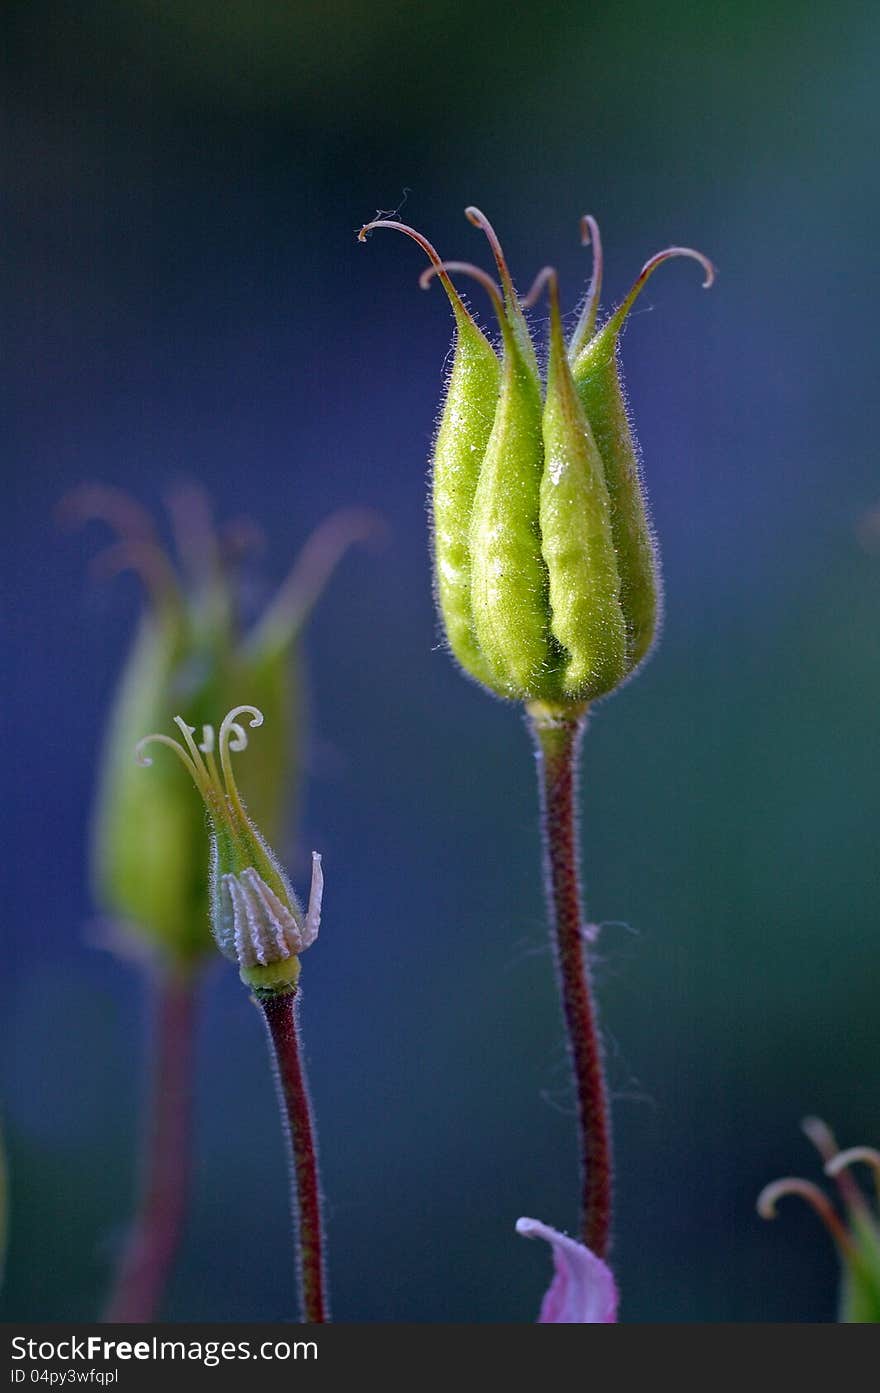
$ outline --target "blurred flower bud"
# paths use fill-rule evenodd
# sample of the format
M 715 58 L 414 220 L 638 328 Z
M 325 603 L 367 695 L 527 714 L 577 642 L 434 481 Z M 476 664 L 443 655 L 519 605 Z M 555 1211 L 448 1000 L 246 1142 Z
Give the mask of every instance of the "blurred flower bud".
M 841 1280 L 838 1318 L 841 1323 L 880 1323 L 880 1151 L 862 1145 L 841 1151 L 831 1130 L 819 1118 L 807 1118 L 801 1126 L 825 1162 L 825 1174 L 836 1181 L 843 1218 L 822 1189 L 810 1181 L 794 1177 L 785 1177 L 766 1186 L 757 1200 L 758 1213 L 765 1219 L 775 1219 L 778 1200 L 786 1195 L 798 1195 L 813 1208 L 827 1229 L 836 1247 L 841 1265 Z M 851 1173 L 851 1166 L 862 1163 L 873 1169 L 877 1196 L 873 1205 L 864 1195 Z
M 179 761 L 162 761 L 151 779 L 143 779 L 130 753 L 145 731 L 165 729 L 182 707 L 200 727 L 218 710 L 227 710 L 241 691 L 247 693 L 267 716 L 267 738 L 244 772 L 242 784 L 253 817 L 273 845 L 283 845 L 300 767 L 301 707 L 298 638 L 318 596 L 347 546 L 377 534 L 377 518 L 363 509 L 332 514 L 313 534 L 273 601 L 251 628 L 243 633 L 238 614 L 237 541 L 234 547 L 214 532 L 206 502 L 195 488 L 178 492 L 171 507 L 181 572 L 162 546 L 149 516 L 131 499 L 113 489 L 89 486 L 70 496 L 64 507 L 68 517 L 81 521 L 98 517 L 110 523 L 122 538 L 98 558 L 103 574 L 134 568 L 146 583 L 147 603 L 116 694 L 104 740 L 93 826 L 92 861 L 95 896 L 101 909 L 140 943 L 147 945 L 181 968 L 194 963 L 210 948 L 208 879 L 204 848 L 204 818 Z
M 255 706 L 239 705 L 226 714 L 216 739 L 213 726 L 204 724 L 200 745 L 193 739 L 197 730 L 178 716 L 174 718 L 183 738 L 181 742 L 159 732 L 145 736 L 136 745 L 137 762 L 143 766 L 154 762 L 144 752 L 148 745 L 158 743 L 172 749 L 201 795 L 208 814 L 210 833 L 209 884 L 211 930 L 221 953 L 239 966 L 241 979 L 259 994 L 294 991 L 299 977 L 298 955 L 316 939 L 319 928 L 323 886 L 320 855 L 313 853 L 311 888 L 308 909 L 304 912 L 281 865 L 245 808 L 233 772 L 231 754 L 247 748 L 247 734 L 235 718 L 246 715 L 252 728 L 263 724 L 263 715 Z
M 710 286 L 715 272 L 706 258 L 688 248 L 668 248 L 649 261 L 621 306 L 597 333 L 595 327 L 601 283 L 601 247 L 594 219 L 583 220 L 584 238 L 594 242 L 594 274 L 586 305 L 569 346 L 564 343 L 556 274 L 547 267 L 522 303 L 517 297 L 498 238 L 484 214 L 470 207 L 466 216 L 487 234 L 502 285 L 468 262 L 443 262 L 422 235 L 402 224 L 379 219 L 361 229 L 361 240 L 375 227 L 394 227 L 415 239 L 432 260 L 420 283 L 440 278 L 452 304 L 457 329 L 453 367 L 435 444 L 433 467 L 434 558 L 438 604 L 451 650 L 466 672 L 501 696 L 563 710 L 582 706 L 616 689 L 645 658 L 655 635 L 659 609 L 659 572 L 617 362 L 618 339 L 626 316 L 654 268 L 673 255 L 699 260 Z M 472 320 L 450 278 L 452 274 L 472 276 L 489 292 L 500 328 L 500 357 Z M 542 385 L 537 356 L 523 312 L 546 284 L 550 287 L 551 316 L 547 385 Z

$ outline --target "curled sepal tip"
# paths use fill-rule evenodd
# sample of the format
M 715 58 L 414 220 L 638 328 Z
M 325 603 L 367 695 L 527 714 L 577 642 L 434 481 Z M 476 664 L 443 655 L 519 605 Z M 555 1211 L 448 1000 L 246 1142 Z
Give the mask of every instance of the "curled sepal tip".
M 556 269 L 551 266 L 545 266 L 537 273 L 529 289 L 521 299 L 522 308 L 530 309 L 535 306 L 546 288 L 550 286 L 551 296 L 558 300 L 558 275 Z
M 855 1164 L 866 1164 L 874 1170 L 880 1198 L 880 1151 L 868 1146 L 857 1146 L 840 1151 L 833 1133 L 821 1119 L 810 1117 L 801 1126 L 823 1158 L 825 1173 L 836 1181 L 843 1204 L 843 1218 L 820 1188 L 806 1180 L 790 1177 L 774 1182 L 763 1190 L 758 1199 L 758 1211 L 765 1218 L 774 1218 L 778 1199 L 789 1194 L 799 1195 L 813 1208 L 832 1237 L 841 1259 L 841 1280 L 838 1319 L 844 1323 L 880 1323 L 880 1226 L 874 1206 L 865 1197 L 850 1170 Z
M 60 500 L 57 510 L 59 524 L 68 528 L 79 527 L 91 521 L 103 521 L 122 539 L 146 542 L 157 542 L 155 527 L 148 511 L 124 490 L 97 483 L 86 483 L 73 488 Z
M 384 228 L 398 231 L 410 238 L 424 251 L 439 277 L 449 299 L 457 320 L 461 323 L 469 323 L 475 331 L 480 332 L 450 277 L 449 273 L 433 244 L 418 230 L 400 221 L 381 218 L 369 222 L 362 227 L 358 234 L 358 241 L 365 244 L 369 233 L 376 229 Z
M 512 331 L 532 373 L 538 377 L 538 366 L 537 357 L 520 300 L 517 295 L 506 257 L 495 229 L 484 213 L 478 208 L 472 205 L 465 209 L 465 215 L 472 224 L 483 232 L 486 237 L 495 260 L 503 292 L 505 306 Z
M 427 267 L 419 277 L 419 285 L 421 289 L 426 290 L 434 279 L 438 277 L 445 286 L 450 274 L 463 274 L 477 281 L 486 291 L 492 301 L 494 310 L 503 329 L 506 325 L 505 309 L 501 289 L 491 276 L 473 263 L 462 261 L 442 261 Z
M 852 1242 L 839 1217 L 827 1197 L 819 1187 L 811 1182 L 797 1177 L 785 1177 L 766 1185 L 759 1195 L 756 1204 L 757 1213 L 765 1220 L 774 1220 L 777 1216 L 777 1206 L 780 1199 L 790 1195 L 795 1195 L 803 1199 L 816 1213 L 831 1236 L 842 1256 L 849 1256 L 852 1248 Z
M 470 222 L 484 233 L 492 251 L 506 299 L 510 306 L 516 302 L 516 294 L 508 264 L 499 239 L 490 221 L 480 209 L 472 205 L 465 208 L 465 215 Z
M 840 1149 L 833 1131 L 823 1119 L 811 1115 L 804 1118 L 801 1123 L 801 1129 L 804 1134 L 813 1145 L 823 1160 L 827 1162 L 837 1155 Z
M 600 333 L 611 338 L 616 337 L 633 305 L 656 270 L 667 261 L 679 258 L 692 259 L 702 267 L 705 276 L 701 288 L 708 289 L 713 285 L 717 273 L 713 264 L 702 252 L 689 247 L 671 246 L 658 252 L 646 261 L 633 285 L 621 304 L 615 311 Z
M 839 1178 L 855 1164 L 864 1164 L 873 1169 L 878 1196 L 880 1200 L 880 1151 L 867 1146 L 856 1146 L 839 1152 L 827 1161 L 824 1168 L 827 1175 L 832 1178 Z
M 603 274 L 603 250 L 600 230 L 597 220 L 591 214 L 584 214 L 581 219 L 580 226 L 581 246 L 592 246 L 593 258 L 593 268 L 590 284 L 569 347 L 569 356 L 573 361 L 594 332 L 601 294 Z
M 273 600 L 245 641 L 245 649 L 249 655 L 277 652 L 290 645 L 302 629 L 340 562 L 351 547 L 359 543 L 377 549 L 388 533 L 388 525 L 382 516 L 373 509 L 352 507 L 335 510 L 311 534 Z

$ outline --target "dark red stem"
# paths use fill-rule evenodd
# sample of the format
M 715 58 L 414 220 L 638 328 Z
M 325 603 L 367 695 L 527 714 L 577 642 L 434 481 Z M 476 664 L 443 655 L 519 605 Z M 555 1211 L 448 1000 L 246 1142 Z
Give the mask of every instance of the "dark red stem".
M 195 1001 L 194 977 L 169 971 L 158 978 L 155 991 L 154 1064 L 149 1098 L 138 1206 L 104 1317 L 107 1322 L 144 1323 L 156 1320 L 179 1243 L 185 1212 L 189 1177 Z
M 300 1052 L 294 993 L 265 995 L 259 1001 L 267 1028 L 284 1132 L 291 1160 L 291 1202 L 294 1220 L 302 1317 L 306 1323 L 323 1323 L 329 1320 L 324 1267 L 320 1185 L 311 1104 Z
M 548 911 L 555 948 L 563 1012 L 573 1069 L 579 1128 L 581 1164 L 581 1230 L 583 1242 L 599 1257 L 605 1258 L 609 1246 L 612 1199 L 611 1137 L 602 1048 L 590 983 L 584 932 L 584 916 L 579 871 L 576 798 L 578 761 L 586 714 L 552 716 L 531 712 L 531 723 L 537 750 Z

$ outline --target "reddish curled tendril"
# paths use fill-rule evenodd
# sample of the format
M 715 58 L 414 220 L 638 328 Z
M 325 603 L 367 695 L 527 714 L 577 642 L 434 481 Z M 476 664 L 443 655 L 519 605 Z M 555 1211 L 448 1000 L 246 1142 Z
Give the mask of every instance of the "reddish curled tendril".
M 538 272 L 527 293 L 522 298 L 520 302 L 524 309 L 532 309 L 540 298 L 546 286 L 550 287 L 550 299 L 558 299 L 558 275 L 556 269 L 551 266 L 545 266 Z
M 505 297 L 509 307 L 517 305 L 517 297 L 510 271 L 500 241 L 490 221 L 480 209 L 474 206 L 468 206 L 465 210 L 465 215 L 472 225 L 480 229 L 487 238 L 495 260 Z
M 93 521 L 105 522 L 121 539 L 142 542 L 157 542 L 156 533 L 152 519 L 146 509 L 124 490 L 101 484 L 88 483 L 77 487 L 68 492 L 58 505 L 57 518 L 63 527 L 76 528 Z
M 854 1245 L 842 1222 L 827 1197 L 819 1187 L 811 1182 L 795 1177 L 785 1177 L 769 1184 L 761 1191 L 756 1204 L 759 1215 L 769 1221 L 776 1217 L 777 1204 L 780 1198 L 790 1195 L 797 1195 L 812 1207 L 823 1223 L 843 1257 L 851 1257 L 854 1251 Z
M 597 220 L 591 214 L 584 214 L 581 219 L 580 226 L 581 242 L 582 246 L 593 246 L 593 267 L 591 280 L 583 306 L 569 346 L 569 354 L 572 359 L 578 354 L 592 335 L 595 327 L 601 293 L 603 274 L 603 251 L 600 230 Z
M 353 545 L 361 543 L 378 547 L 387 534 L 387 523 L 377 512 L 364 508 L 352 507 L 334 512 L 320 524 L 308 539 L 273 601 L 245 642 L 249 651 L 271 649 L 288 643 L 293 634 L 300 630 L 343 555 Z
M 194 481 L 184 480 L 179 482 L 167 493 L 166 502 L 177 554 L 181 561 L 185 573 L 195 587 L 208 587 L 222 570 L 222 553 L 215 527 L 211 502 L 205 490 Z
M 626 297 L 603 328 L 602 332 L 614 335 L 618 333 L 627 315 L 646 284 L 658 267 L 670 259 L 685 258 L 694 260 L 703 268 L 705 277 L 703 283 L 704 290 L 710 288 L 714 282 L 716 272 L 713 263 L 702 253 L 694 249 L 686 247 L 672 246 L 659 251 L 646 262 Z
M 833 1130 L 823 1120 L 814 1116 L 808 1116 L 801 1121 L 801 1130 L 818 1152 L 826 1168 L 826 1174 L 832 1174 L 827 1169 L 828 1164 L 834 1161 L 842 1151 Z M 836 1181 L 841 1197 L 849 1207 L 864 1207 L 864 1199 L 854 1179 L 845 1168 L 834 1173 L 833 1177 Z
M 90 563 L 91 574 L 99 581 L 109 580 L 125 572 L 134 572 L 142 582 L 148 597 L 156 606 L 173 610 L 179 606 L 180 599 L 178 583 L 172 563 L 159 545 L 152 542 L 133 540 L 123 540 L 109 545 L 97 554 Z
M 419 284 L 422 289 L 427 289 L 435 277 L 442 278 L 450 273 L 468 276 L 481 284 L 491 298 L 496 315 L 505 338 L 510 332 L 510 325 L 506 314 L 501 290 L 498 285 L 488 273 L 471 263 L 460 261 L 437 262 L 423 271 L 419 279 Z
M 117 534 L 118 540 L 104 547 L 93 559 L 90 565 L 91 574 L 100 582 L 127 571 L 137 574 L 153 604 L 167 612 L 179 609 L 181 604 L 178 581 L 172 562 L 160 543 L 151 516 L 136 500 L 123 490 L 99 484 L 85 484 L 68 493 L 58 507 L 58 518 L 62 525 L 70 527 L 82 526 L 91 521 L 103 522 Z
M 480 229 L 487 238 L 496 263 L 504 295 L 504 300 L 510 324 L 520 349 L 533 372 L 538 375 L 538 364 L 534 347 L 525 318 L 521 302 L 517 295 L 507 261 L 499 239 L 490 221 L 481 210 L 470 205 L 465 211 L 465 215 L 472 224 Z
M 368 234 L 376 228 L 385 228 L 399 231 L 416 242 L 426 254 L 432 264 L 433 272 L 438 275 L 451 302 L 454 312 L 475 325 L 473 319 L 448 274 L 446 266 L 431 242 L 422 234 L 412 227 L 399 221 L 387 219 L 376 219 L 362 226 L 358 234 L 358 242 L 366 242 Z
M 825 1171 L 828 1176 L 834 1178 L 840 1178 L 852 1165 L 860 1163 L 868 1165 L 873 1169 L 878 1198 L 880 1201 L 880 1151 L 867 1146 L 856 1146 L 840 1152 L 826 1162 Z

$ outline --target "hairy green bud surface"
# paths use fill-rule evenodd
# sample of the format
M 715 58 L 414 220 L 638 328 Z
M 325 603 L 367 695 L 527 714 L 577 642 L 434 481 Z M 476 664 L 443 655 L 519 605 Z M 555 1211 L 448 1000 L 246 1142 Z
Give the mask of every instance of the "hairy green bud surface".
M 594 246 L 594 272 L 587 299 L 569 346 L 564 341 L 555 271 L 545 269 L 524 301 L 519 300 L 495 230 L 479 209 L 467 208 L 467 217 L 487 235 L 501 281 L 500 288 L 486 273 L 469 263 L 441 261 L 431 244 L 407 225 L 381 219 L 362 228 L 361 241 L 375 227 L 392 226 L 419 241 L 432 263 L 420 280 L 442 279 L 456 320 L 455 355 L 435 443 L 433 463 L 433 546 L 437 602 L 451 651 L 466 673 L 502 697 L 541 705 L 549 712 L 579 709 L 619 687 L 644 660 L 656 635 L 660 605 L 659 566 L 640 475 L 637 447 L 626 409 L 617 356 L 620 333 L 631 306 L 656 267 L 673 256 L 692 257 L 704 267 L 706 287 L 715 276 L 710 261 L 690 248 L 671 247 L 651 258 L 618 310 L 596 331 L 602 269 L 599 230 L 593 218 L 582 219 L 583 240 Z M 500 327 L 499 353 L 494 350 L 465 309 L 450 276 L 474 277 L 489 292 Z M 545 284 L 550 286 L 551 311 L 548 365 L 544 384 L 525 313 Z

